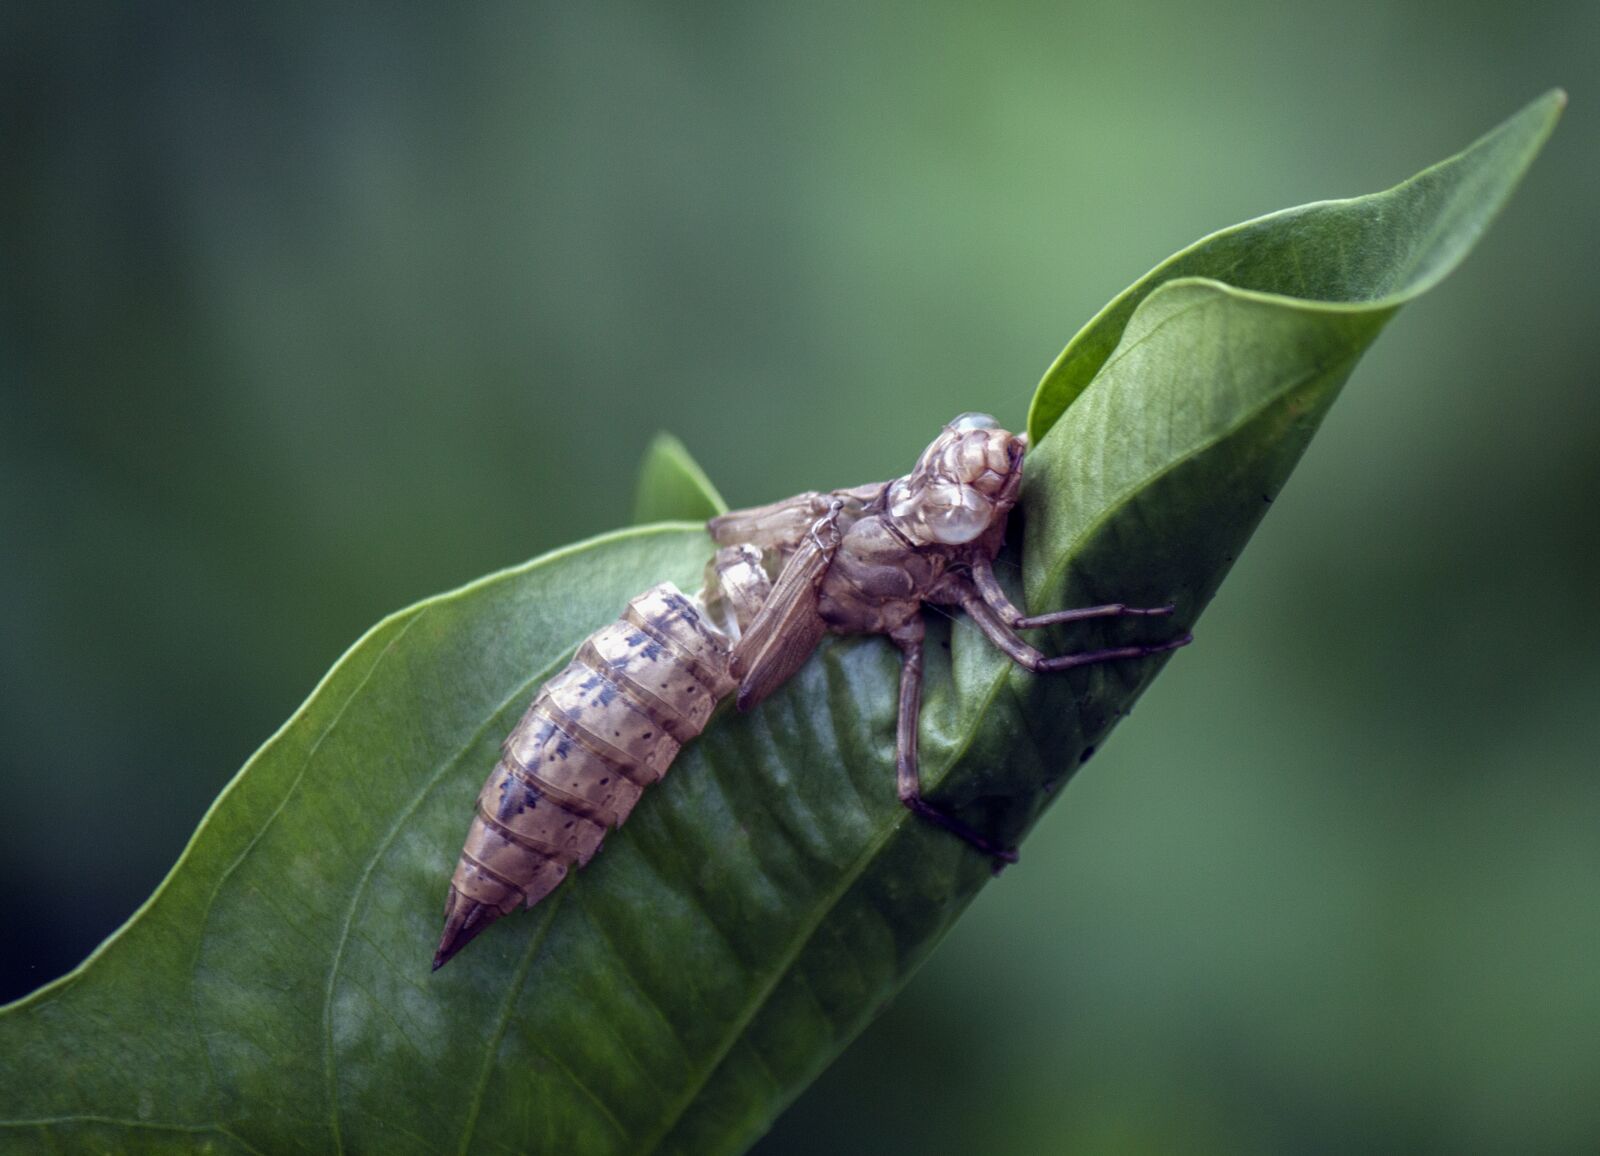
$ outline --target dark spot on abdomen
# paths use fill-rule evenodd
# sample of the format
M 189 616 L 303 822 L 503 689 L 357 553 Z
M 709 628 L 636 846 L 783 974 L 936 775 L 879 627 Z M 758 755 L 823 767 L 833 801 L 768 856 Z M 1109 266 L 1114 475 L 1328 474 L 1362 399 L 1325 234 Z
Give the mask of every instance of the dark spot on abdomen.
M 502 821 L 507 821 L 513 816 L 527 810 L 535 809 L 541 796 L 539 791 L 516 775 L 508 774 L 500 786 L 501 795 L 497 808 L 497 817 Z

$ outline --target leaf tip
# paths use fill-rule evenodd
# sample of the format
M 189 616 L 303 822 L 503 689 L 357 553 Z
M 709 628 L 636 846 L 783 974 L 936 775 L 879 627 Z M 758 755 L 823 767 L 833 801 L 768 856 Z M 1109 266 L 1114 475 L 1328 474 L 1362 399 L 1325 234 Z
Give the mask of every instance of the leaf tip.
M 701 521 L 727 510 L 726 503 L 679 438 L 663 429 L 652 437 L 641 460 L 635 490 L 634 523 L 673 520 Z
M 1557 86 L 1551 88 L 1531 101 L 1486 135 L 1480 143 L 1503 133 L 1521 134 L 1528 137 L 1532 146 L 1528 156 L 1529 163 L 1560 119 L 1568 104 L 1568 94 L 1564 88 Z

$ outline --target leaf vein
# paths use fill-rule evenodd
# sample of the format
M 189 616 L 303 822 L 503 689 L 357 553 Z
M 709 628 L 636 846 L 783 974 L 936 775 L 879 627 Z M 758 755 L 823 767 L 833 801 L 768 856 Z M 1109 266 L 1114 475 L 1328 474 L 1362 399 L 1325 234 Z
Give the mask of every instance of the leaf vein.
M 190 964 L 189 1000 L 193 1027 L 207 1066 L 214 1114 L 221 1119 L 220 1084 L 205 1033 L 200 1030 L 201 1018 L 198 1003 L 198 979 L 200 959 L 205 941 L 205 929 L 218 896 L 230 877 L 243 863 L 288 805 L 296 793 L 319 749 L 378 669 L 421 615 L 408 618 L 375 659 L 310 747 L 293 780 L 276 807 L 238 855 L 219 876 L 199 918 L 194 951 Z
M 543 682 L 571 657 L 569 649 L 507 694 L 487 720 L 474 730 L 466 741 L 452 756 L 437 767 L 395 819 L 367 861 L 341 922 L 339 938 L 330 966 L 323 1002 L 324 1065 L 331 1123 L 337 1152 L 343 1151 L 333 1038 L 332 1005 L 346 946 L 361 899 L 368 887 L 374 870 L 405 824 L 446 775 L 457 768 L 506 708 L 528 695 L 531 687 Z

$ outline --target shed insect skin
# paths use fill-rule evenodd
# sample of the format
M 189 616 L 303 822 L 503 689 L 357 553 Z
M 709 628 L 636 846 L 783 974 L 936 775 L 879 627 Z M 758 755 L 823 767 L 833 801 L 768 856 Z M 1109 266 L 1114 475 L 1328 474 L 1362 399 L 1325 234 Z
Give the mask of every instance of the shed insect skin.
M 503 745 L 501 757 L 484 784 L 449 888 L 443 934 L 432 965 L 435 971 L 491 923 L 521 906 L 532 907 L 559 885 L 573 867 L 584 867 L 599 849 L 607 829 L 625 822 L 644 789 L 666 774 L 680 747 L 701 733 L 716 706 L 736 686 L 728 672 L 728 645 L 771 590 L 758 549 L 745 546 L 721 549 L 707 568 L 708 606 L 664 582 L 631 600 L 622 618 L 585 639 L 571 663 L 545 683 Z
M 772 506 L 722 515 L 708 523 L 714 539 L 723 546 L 746 543 L 790 553 L 773 592 L 733 649 L 729 670 L 739 681 L 738 708 L 749 709 L 796 670 L 805 657 L 778 643 L 779 634 L 807 640 L 806 655 L 822 632 L 887 635 L 902 655 L 896 738 L 897 794 L 907 808 L 994 858 L 996 872 L 1017 859 L 1016 849 L 1004 847 L 922 797 L 917 752 L 923 674 L 924 604 L 959 606 L 986 637 L 1014 662 L 1035 673 L 1052 673 L 1107 661 L 1140 658 L 1176 649 L 1193 641 L 1187 631 L 1158 644 L 1121 646 L 1050 657 L 1023 641 L 1018 631 L 1095 618 L 1169 616 L 1175 607 L 1137 608 L 1118 603 L 1029 615 L 1011 603 L 994 575 L 993 563 L 1003 544 L 1007 520 L 1020 492 L 1027 436 L 1007 433 L 987 414 L 967 413 L 952 420 L 922 454 L 910 474 L 890 482 L 828 494 L 804 494 Z M 814 518 L 797 546 L 793 532 L 802 510 Z
M 588 638 L 570 665 L 546 683 L 504 745 L 503 755 L 486 782 L 452 881 L 435 971 L 492 922 L 520 906 L 532 907 L 598 850 L 606 830 L 624 822 L 645 787 L 663 777 L 680 747 L 702 731 L 719 699 L 735 692 L 740 711 L 751 709 L 801 668 L 826 633 L 888 635 L 902 657 L 896 737 L 896 791 L 905 807 L 992 857 L 997 872 L 1018 855 L 922 797 L 916 749 L 923 680 L 924 604 L 960 607 L 994 646 L 1027 670 L 1042 674 L 1171 651 L 1192 641 L 1188 632 L 1154 645 L 1121 646 L 1050 657 L 1025 642 L 1017 631 L 1094 618 L 1170 615 L 1174 606 L 1136 608 L 1117 603 L 1028 616 L 1007 598 L 992 569 L 1021 486 L 1026 437 L 1006 432 L 987 414 L 963 414 L 947 425 L 905 477 L 828 493 L 814 492 L 712 518 L 707 529 L 721 548 L 707 568 L 705 586 L 692 600 L 666 582 L 633 599 L 622 619 Z

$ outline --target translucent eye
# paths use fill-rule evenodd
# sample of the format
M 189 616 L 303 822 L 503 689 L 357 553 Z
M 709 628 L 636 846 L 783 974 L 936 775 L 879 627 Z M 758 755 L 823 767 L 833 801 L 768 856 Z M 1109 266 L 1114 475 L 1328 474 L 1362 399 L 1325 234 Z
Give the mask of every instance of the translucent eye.
M 979 537 L 988 526 L 989 517 L 980 511 L 958 508 L 929 518 L 929 527 L 939 541 L 948 544 L 963 544 Z
M 923 511 L 923 520 L 930 534 L 941 543 L 953 545 L 969 542 L 983 534 L 991 521 L 992 509 L 987 501 L 968 487 L 944 485 L 931 487 Z
M 964 432 L 972 430 L 982 430 L 999 429 L 998 423 L 995 418 L 987 414 L 975 412 L 970 412 L 959 415 L 948 424 L 947 428 L 956 432 Z

